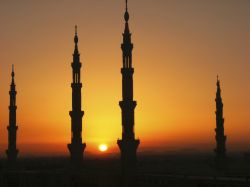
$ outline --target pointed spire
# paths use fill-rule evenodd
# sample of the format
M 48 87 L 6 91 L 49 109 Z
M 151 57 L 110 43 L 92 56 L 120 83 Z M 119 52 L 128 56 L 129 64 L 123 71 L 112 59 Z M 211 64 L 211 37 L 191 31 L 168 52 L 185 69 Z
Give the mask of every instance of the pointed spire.
M 217 74 L 217 92 L 219 95 L 221 91 L 220 84 L 219 76 Z
M 11 75 L 13 79 L 15 75 L 14 72 L 14 65 L 12 63 L 12 72 Z
M 75 25 L 75 37 L 74 42 L 77 43 L 78 43 L 77 28 L 77 25 Z
M 125 21 L 128 22 L 129 18 L 128 7 L 128 1 L 126 0 L 126 10 L 124 16 Z
M 15 77 L 14 69 L 14 65 L 12 63 L 12 70 L 11 74 L 12 80 L 12 84 L 14 84 L 14 75 Z
M 78 53 L 78 40 L 77 29 L 77 25 L 75 25 L 75 35 L 74 39 L 75 47 L 75 53 Z
M 124 36 L 125 35 L 127 36 L 132 35 L 130 33 L 128 21 L 129 21 L 128 5 L 128 1 L 127 0 L 125 1 L 126 5 L 126 8 L 124 16 L 125 22 Z

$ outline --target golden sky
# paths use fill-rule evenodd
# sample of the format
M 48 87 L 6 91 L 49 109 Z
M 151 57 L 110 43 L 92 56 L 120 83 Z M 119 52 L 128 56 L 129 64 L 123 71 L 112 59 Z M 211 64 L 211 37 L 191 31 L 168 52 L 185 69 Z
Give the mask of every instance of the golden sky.
M 216 1 L 204 0 L 129 0 L 130 24 L 134 46 L 133 57 L 133 64 L 135 69 L 134 80 L 134 94 L 138 104 L 135 111 L 135 124 L 136 136 L 141 139 L 140 150 L 147 149 L 163 149 L 173 148 L 182 149 L 192 147 L 203 149 L 212 150 L 214 146 L 216 74 L 220 74 L 225 120 L 225 132 L 228 137 L 228 143 L 229 150 L 241 148 L 247 151 L 250 147 L 250 72 L 250 2 L 246 0 L 220 0 Z M 68 154 L 66 144 L 70 142 L 70 117 L 68 113 L 71 108 L 71 66 L 73 49 L 74 25 L 78 24 L 79 46 L 83 67 L 81 72 L 83 85 L 82 94 L 82 103 L 85 114 L 83 120 L 83 138 L 87 145 L 86 151 L 96 153 L 100 143 L 107 143 L 110 147 L 114 147 L 113 151 L 119 151 L 115 141 L 121 137 L 121 112 L 118 103 L 121 98 L 121 78 L 120 69 L 122 65 L 122 59 L 120 45 L 122 41 L 124 5 L 123 0 L 45 0 L 41 1 L 25 0 L 0 0 L 0 7 L 0 149 L 0 155 L 4 155 L 7 139 L 8 111 L 11 64 L 15 65 L 17 91 L 17 101 L 18 145 L 21 157 L 28 154 Z

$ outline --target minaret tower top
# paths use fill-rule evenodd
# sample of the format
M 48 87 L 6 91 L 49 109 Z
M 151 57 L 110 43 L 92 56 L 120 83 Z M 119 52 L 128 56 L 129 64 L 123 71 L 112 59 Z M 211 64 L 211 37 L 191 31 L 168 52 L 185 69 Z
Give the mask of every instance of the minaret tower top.
M 124 16 L 125 22 L 125 27 L 123 35 L 123 42 L 121 46 L 123 53 L 123 68 L 132 68 L 132 55 L 133 45 L 131 41 L 131 33 L 130 33 L 128 21 L 129 21 L 128 4 L 127 0 L 126 1 L 126 8 Z

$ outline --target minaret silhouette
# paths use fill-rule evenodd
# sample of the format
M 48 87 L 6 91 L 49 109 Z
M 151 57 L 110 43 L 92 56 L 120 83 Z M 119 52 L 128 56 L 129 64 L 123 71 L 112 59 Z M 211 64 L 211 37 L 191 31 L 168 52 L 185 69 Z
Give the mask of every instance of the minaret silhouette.
M 6 150 L 7 158 L 10 163 L 11 164 L 15 163 L 17 158 L 18 152 L 17 148 L 16 147 L 16 134 L 18 127 L 16 124 L 16 108 L 17 110 L 16 101 L 16 95 L 17 93 L 15 87 L 14 75 L 15 76 L 14 70 L 14 66 L 12 64 L 12 74 L 11 72 L 12 79 L 10 87 L 9 95 L 10 95 L 9 115 L 9 126 L 7 127 L 8 131 L 8 149 Z
M 215 98 L 216 104 L 216 130 L 215 128 L 216 135 L 215 137 L 217 145 L 215 149 L 216 157 L 216 158 L 221 159 L 225 158 L 226 156 L 226 144 L 225 146 L 226 141 L 226 137 L 224 134 L 224 126 L 223 109 L 223 104 L 221 94 L 220 82 L 218 76 L 217 77 L 217 85 L 216 100 Z
M 121 68 L 122 78 L 122 101 L 119 102 L 122 112 L 122 139 L 117 141 L 119 147 L 121 152 L 121 161 L 122 171 L 123 175 L 129 175 L 135 173 L 137 158 L 136 154 L 138 146 L 140 142 L 138 139 L 135 139 L 134 126 L 134 110 L 137 104 L 133 99 L 133 78 L 134 68 L 132 68 L 132 55 L 133 45 L 131 42 L 131 34 L 129 28 L 128 19 L 129 21 L 129 15 L 127 5 L 127 0 L 126 1 L 126 9 L 124 17 L 125 21 L 125 29 L 123 35 L 123 44 L 122 42 L 121 47 L 123 54 L 123 67 Z
M 81 92 L 82 84 L 80 78 L 80 72 L 81 66 L 80 59 L 80 55 L 78 51 L 78 43 L 77 26 L 75 26 L 75 35 L 74 39 L 75 47 L 73 57 L 73 61 L 71 64 L 73 72 L 73 81 L 71 85 L 72 89 L 72 111 L 69 112 L 71 119 L 71 144 L 68 144 L 68 148 L 70 152 L 71 162 L 77 164 L 81 164 L 83 160 L 83 153 L 86 146 L 86 144 L 82 142 L 82 118 L 85 112 L 81 110 Z

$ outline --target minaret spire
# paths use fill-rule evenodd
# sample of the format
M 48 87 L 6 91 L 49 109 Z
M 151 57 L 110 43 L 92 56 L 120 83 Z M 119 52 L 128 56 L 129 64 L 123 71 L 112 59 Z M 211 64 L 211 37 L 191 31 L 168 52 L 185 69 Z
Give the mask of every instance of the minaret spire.
M 8 131 L 8 148 L 6 151 L 7 157 L 10 164 L 14 164 L 16 161 L 18 153 L 18 151 L 16 147 L 16 134 L 18 127 L 16 124 L 16 108 L 17 110 L 16 101 L 16 95 L 17 93 L 15 87 L 15 79 L 14 81 L 15 76 L 14 69 L 14 65 L 12 65 L 11 80 L 10 90 L 9 93 L 10 97 L 9 114 L 9 126 L 7 127 Z
M 128 0 L 126 0 L 126 12 L 128 12 Z
M 77 29 L 77 25 L 75 25 L 75 35 L 74 39 L 75 47 L 74 53 L 76 54 L 80 53 L 78 51 L 78 38 Z
M 127 0 L 126 1 L 126 10 L 124 15 L 125 23 L 125 27 L 123 35 L 123 43 L 121 44 L 123 63 L 121 70 L 122 76 L 122 101 L 118 102 L 122 111 L 122 139 L 117 142 L 121 152 L 121 158 L 122 172 L 124 177 L 124 181 L 130 183 L 131 176 L 135 173 L 136 167 L 137 158 L 136 154 L 140 141 L 137 139 L 135 139 L 134 124 L 134 110 L 137 104 L 137 102 L 133 100 L 133 77 L 134 69 L 132 66 L 132 55 L 133 45 L 131 41 L 131 35 L 128 24 L 129 18 L 128 8 L 127 4 Z M 127 184 L 127 186 L 131 186 L 131 184 Z
M 11 75 L 12 79 L 12 84 L 14 84 L 14 75 L 15 77 L 14 69 L 14 65 L 12 63 L 12 71 Z
M 69 148 L 72 163 L 76 164 L 77 165 L 81 164 L 83 160 L 83 153 L 86 146 L 86 144 L 82 142 L 82 118 L 85 112 L 81 110 L 81 92 L 82 84 L 80 78 L 81 78 L 80 74 L 80 70 L 82 65 L 80 61 L 80 55 L 78 51 L 78 43 L 77 26 L 75 26 L 75 38 L 74 36 L 75 49 L 73 55 L 73 62 L 71 63 L 72 69 L 72 77 L 73 81 L 71 85 L 72 89 L 72 111 L 69 112 L 71 119 L 71 130 L 72 134 L 71 139 L 71 144 L 68 144 L 68 150 Z
M 75 25 L 75 35 L 77 35 L 77 25 Z
M 217 81 L 216 86 L 217 84 L 216 100 L 215 98 L 216 104 L 216 130 L 215 128 L 216 136 L 215 135 L 216 142 L 217 144 L 215 149 L 216 157 L 217 158 L 219 159 L 227 157 L 226 156 L 226 144 L 225 146 L 226 141 L 226 137 L 224 134 L 224 125 L 223 108 L 223 104 L 221 94 L 221 90 L 219 77 L 217 74 Z

